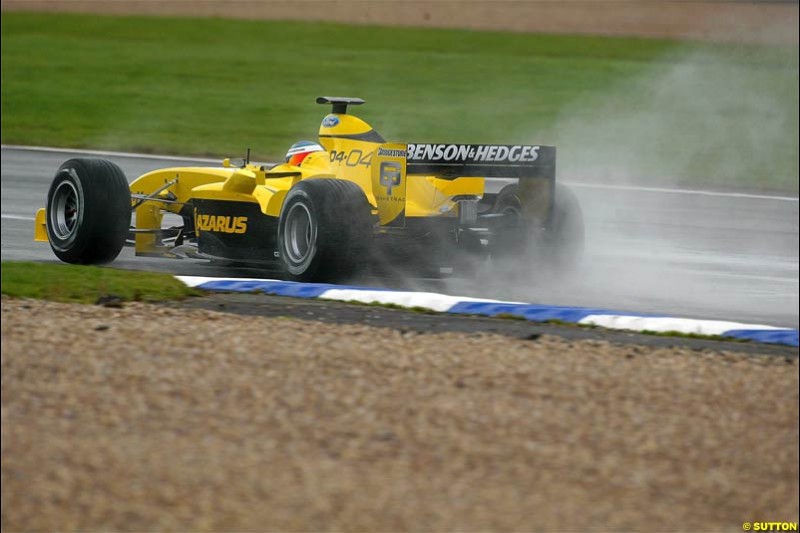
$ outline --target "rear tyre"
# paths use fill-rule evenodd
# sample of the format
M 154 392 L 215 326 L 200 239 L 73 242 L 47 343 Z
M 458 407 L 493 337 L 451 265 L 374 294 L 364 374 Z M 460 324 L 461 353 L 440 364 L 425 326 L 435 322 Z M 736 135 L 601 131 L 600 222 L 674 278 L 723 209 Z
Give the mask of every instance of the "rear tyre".
M 131 197 L 128 182 L 122 170 L 115 164 L 107 160 L 90 158 L 76 158 L 65 162 L 58 170 L 48 192 L 46 226 L 50 245 L 56 256 L 64 262 L 78 264 L 101 264 L 113 261 L 118 255 L 126 240 L 131 218 Z
M 490 250 L 490 254 L 494 263 L 502 263 L 507 266 L 525 256 L 527 248 L 528 229 L 524 223 L 522 215 L 522 206 L 518 194 L 518 187 L 515 183 L 504 187 L 498 195 L 490 213 L 504 215 L 502 222 L 492 239 Z
M 278 226 L 278 240 L 279 252 L 285 272 L 292 279 L 303 281 L 333 281 L 352 276 L 368 263 L 373 223 L 370 204 L 361 188 L 353 182 L 335 179 L 312 179 L 298 182 L 288 193 L 283 203 Z
M 556 184 L 554 209 L 550 220 L 541 235 L 538 243 L 547 266 L 553 275 L 566 274 L 571 274 L 579 267 L 583 258 L 585 239 L 584 221 L 581 208 L 578 199 L 569 188 L 561 184 Z
M 579 202 L 572 191 L 562 184 L 556 184 L 553 210 L 550 217 L 542 227 L 533 227 L 524 220 L 521 202 L 518 195 L 518 185 L 507 185 L 499 194 L 491 212 L 505 214 L 503 225 L 495 236 L 491 249 L 492 261 L 508 267 L 513 264 L 516 270 L 524 266 L 531 266 L 549 275 L 560 276 L 573 272 L 579 265 L 582 259 L 584 247 L 584 222 Z

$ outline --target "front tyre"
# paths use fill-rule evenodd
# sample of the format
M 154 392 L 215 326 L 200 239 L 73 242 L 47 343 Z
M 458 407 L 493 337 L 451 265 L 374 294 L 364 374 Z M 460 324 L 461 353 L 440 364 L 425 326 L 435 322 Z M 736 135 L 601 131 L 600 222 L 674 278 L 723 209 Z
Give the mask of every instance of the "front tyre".
M 130 224 L 131 198 L 128 182 L 122 170 L 115 164 L 107 160 L 90 158 L 76 158 L 66 162 L 59 167 L 48 192 L 46 226 L 49 241 L 54 254 L 64 262 L 78 264 L 101 264 L 113 261 L 124 245 Z
M 370 204 L 359 186 L 350 181 L 324 178 L 299 181 L 288 193 L 283 203 L 278 226 L 278 239 L 279 253 L 286 274 L 293 279 L 303 281 L 329 281 L 338 280 L 351 276 L 367 262 L 371 239 L 373 223 Z

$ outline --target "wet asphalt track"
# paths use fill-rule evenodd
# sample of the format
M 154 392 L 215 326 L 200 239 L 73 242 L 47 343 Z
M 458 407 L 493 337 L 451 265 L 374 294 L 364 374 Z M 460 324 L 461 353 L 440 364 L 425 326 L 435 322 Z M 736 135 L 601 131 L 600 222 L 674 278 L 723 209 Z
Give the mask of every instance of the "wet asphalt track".
M 583 207 L 587 231 L 587 256 L 581 275 L 569 284 L 538 284 L 534 276 L 511 283 L 482 283 L 480 287 L 465 281 L 370 279 L 371 284 L 401 289 L 414 288 L 454 294 L 562 305 L 592 306 L 624 311 L 651 312 L 707 319 L 720 319 L 798 328 L 798 202 L 796 198 L 773 198 L 759 195 L 705 194 L 624 187 L 611 187 L 574 183 L 573 187 Z M 44 206 L 47 190 L 54 173 L 61 162 L 77 154 L 24 150 L 2 147 L 2 260 L 56 261 L 47 244 L 32 242 L 34 211 Z M 213 276 L 276 276 L 247 269 L 218 268 L 199 261 L 138 258 L 127 248 L 113 265 L 121 268 L 155 270 L 178 274 Z M 191 161 L 169 161 L 141 156 L 103 156 L 120 164 L 130 181 L 145 171 L 169 166 L 202 165 Z

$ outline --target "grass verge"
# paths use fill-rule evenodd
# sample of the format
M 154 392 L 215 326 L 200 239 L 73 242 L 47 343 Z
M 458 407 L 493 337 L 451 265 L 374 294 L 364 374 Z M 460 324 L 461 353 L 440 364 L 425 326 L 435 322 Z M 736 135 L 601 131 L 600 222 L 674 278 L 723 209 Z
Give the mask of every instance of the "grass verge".
M 129 271 L 89 266 L 24 262 L 4 262 L 2 264 L 2 295 L 21 298 L 32 298 L 77 303 L 94 303 L 104 297 L 115 297 L 123 301 L 140 301 L 151 302 L 180 299 L 190 296 L 202 295 L 200 291 L 188 287 L 170 275 L 157 273 Z
M 388 139 L 412 142 L 543 143 L 559 145 L 560 172 L 569 178 L 631 176 L 656 182 L 790 190 L 798 189 L 798 104 L 797 49 L 690 43 L 652 39 L 520 34 L 433 29 L 394 28 L 294 22 L 75 15 L 7 12 L 2 16 L 2 142 L 167 153 L 239 156 L 249 146 L 257 157 L 275 161 L 296 139 L 313 139 L 325 110 L 313 104 L 313 97 L 324 94 L 361 96 L 370 103 L 357 111 Z

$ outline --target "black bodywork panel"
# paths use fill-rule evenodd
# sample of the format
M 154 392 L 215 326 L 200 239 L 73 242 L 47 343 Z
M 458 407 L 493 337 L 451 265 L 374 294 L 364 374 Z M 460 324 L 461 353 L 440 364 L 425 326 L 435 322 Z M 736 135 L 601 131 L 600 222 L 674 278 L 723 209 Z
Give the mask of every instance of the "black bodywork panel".
M 278 218 L 264 215 L 258 203 L 201 199 L 194 199 L 194 225 L 198 240 L 198 249 L 200 253 L 234 260 L 255 261 L 273 260 L 275 256 L 277 235 Z

